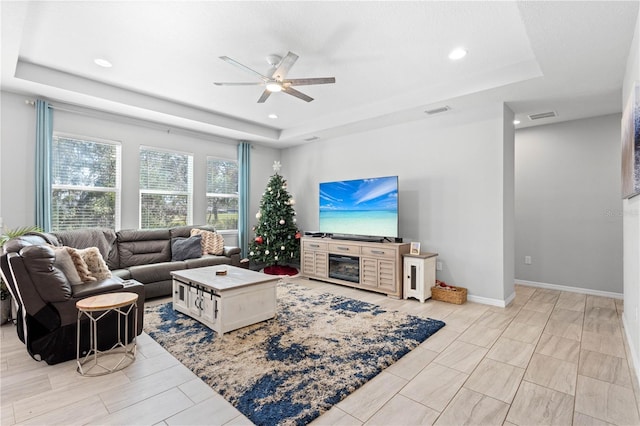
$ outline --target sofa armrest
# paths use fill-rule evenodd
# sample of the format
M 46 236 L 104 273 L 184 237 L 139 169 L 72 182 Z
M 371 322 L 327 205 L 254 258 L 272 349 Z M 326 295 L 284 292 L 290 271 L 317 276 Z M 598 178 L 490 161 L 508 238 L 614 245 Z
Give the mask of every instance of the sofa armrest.
M 237 254 L 239 255 L 241 251 L 239 247 L 228 246 L 224 246 L 224 253 L 223 251 L 224 256 L 229 257 L 230 257 L 235 254 Z
M 72 297 L 75 299 L 79 299 L 100 294 L 111 291 L 123 289 L 124 285 L 121 279 L 107 279 L 105 280 L 85 283 L 72 286 Z

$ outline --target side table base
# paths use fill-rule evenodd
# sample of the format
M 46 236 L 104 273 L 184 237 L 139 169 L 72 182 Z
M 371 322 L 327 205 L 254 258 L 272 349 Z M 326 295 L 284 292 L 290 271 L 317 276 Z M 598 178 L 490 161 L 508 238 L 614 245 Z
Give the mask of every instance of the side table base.
M 82 375 L 91 377 L 105 375 L 125 368 L 132 364 L 135 359 L 137 343 L 137 299 L 124 306 L 109 307 L 105 310 L 98 311 L 79 308 L 77 324 L 77 372 Z M 117 316 L 117 341 L 109 350 L 98 350 L 98 321 L 111 312 L 115 312 Z M 80 334 L 81 320 L 84 314 L 90 321 L 89 327 L 90 349 L 84 357 L 80 358 Z M 129 315 L 133 313 L 134 317 L 134 332 L 132 340 L 128 344 Z M 124 318 L 124 337 L 121 332 L 122 324 Z
M 129 366 L 135 361 L 136 349 L 136 342 L 134 341 L 128 346 L 121 343 L 118 343 L 113 347 L 106 351 L 102 351 L 91 349 L 82 359 L 77 361 L 77 372 L 82 375 L 91 377 L 104 375 L 121 370 Z

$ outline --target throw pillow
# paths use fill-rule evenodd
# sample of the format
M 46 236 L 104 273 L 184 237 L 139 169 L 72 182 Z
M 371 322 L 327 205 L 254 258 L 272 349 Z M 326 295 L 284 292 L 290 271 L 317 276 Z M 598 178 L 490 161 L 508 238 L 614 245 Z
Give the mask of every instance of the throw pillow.
M 91 274 L 96 280 L 101 280 L 113 277 L 98 248 L 96 247 L 89 247 L 84 249 L 78 249 L 77 251 L 80 255 L 86 264 Z
M 198 235 L 202 235 L 202 254 L 222 255 L 224 251 L 224 240 L 222 235 L 209 231 L 195 228 L 191 230 L 191 236 Z
M 171 243 L 172 255 L 172 261 L 179 261 L 201 257 L 202 253 L 202 238 L 199 234 L 188 238 L 181 237 L 173 238 Z
M 88 267 L 86 263 L 76 249 L 70 247 L 64 246 L 60 248 L 67 251 L 71 258 L 78 274 L 81 282 L 96 281 L 96 278 L 92 276 L 91 272 Z
M 53 247 L 55 254 L 54 267 L 56 267 L 62 271 L 71 285 L 77 285 L 83 282 L 76 268 L 71 256 L 65 247 Z

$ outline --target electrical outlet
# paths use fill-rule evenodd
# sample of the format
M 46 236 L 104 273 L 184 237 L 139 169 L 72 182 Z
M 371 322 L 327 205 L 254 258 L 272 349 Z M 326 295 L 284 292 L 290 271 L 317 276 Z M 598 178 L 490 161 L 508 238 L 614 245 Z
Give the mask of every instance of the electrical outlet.
M 532 264 L 532 260 L 531 256 L 525 256 L 524 261 L 525 264 L 530 265 Z
M 442 262 L 438 261 L 437 263 L 436 261 L 436 270 L 441 271 L 442 269 Z

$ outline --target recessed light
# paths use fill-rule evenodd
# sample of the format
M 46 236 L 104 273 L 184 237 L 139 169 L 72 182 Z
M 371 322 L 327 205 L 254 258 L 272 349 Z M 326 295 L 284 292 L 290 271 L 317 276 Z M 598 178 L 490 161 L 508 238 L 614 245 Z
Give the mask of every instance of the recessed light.
M 110 68 L 113 66 L 112 63 L 105 59 L 101 58 L 98 58 L 94 60 L 94 63 L 99 66 L 105 68 Z
M 448 57 L 452 60 L 457 60 L 461 59 L 466 56 L 467 52 L 467 50 L 461 47 L 460 47 L 451 51 Z
M 278 115 L 274 113 L 272 113 L 268 115 L 268 118 L 273 119 L 277 119 L 278 117 Z
M 513 120 L 513 124 L 516 125 L 520 124 L 520 120 L 515 119 L 517 120 Z

